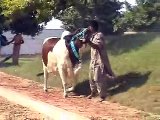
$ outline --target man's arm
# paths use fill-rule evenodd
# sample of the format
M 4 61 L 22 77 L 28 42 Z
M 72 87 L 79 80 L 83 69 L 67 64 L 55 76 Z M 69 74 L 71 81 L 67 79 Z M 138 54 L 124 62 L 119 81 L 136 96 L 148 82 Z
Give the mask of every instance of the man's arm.
M 90 41 L 88 41 L 88 44 L 95 49 L 99 50 L 99 45 L 95 44 Z
M 98 33 L 93 37 L 93 41 L 95 42 L 89 41 L 88 40 L 88 44 L 95 49 L 100 50 L 102 47 L 104 43 L 104 38 L 102 33 Z
M 12 41 L 7 42 L 8 45 L 13 42 L 14 42 L 14 39 L 10 40 Z

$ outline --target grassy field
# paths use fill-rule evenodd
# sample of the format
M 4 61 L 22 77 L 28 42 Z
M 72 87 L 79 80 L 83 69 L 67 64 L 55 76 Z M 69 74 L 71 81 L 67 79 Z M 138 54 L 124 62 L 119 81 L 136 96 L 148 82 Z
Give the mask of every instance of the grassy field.
M 118 36 L 111 36 L 105 37 L 108 41 L 106 46 L 108 50 L 109 56 L 110 61 L 113 69 L 119 79 L 123 81 L 123 84 L 119 86 L 115 85 L 109 91 L 110 95 L 109 100 L 114 102 L 118 102 L 122 104 L 127 106 L 132 107 L 149 112 L 157 114 L 160 114 L 160 33 L 145 33 L 141 34 L 137 34 Z M 9 61 L 2 65 L 1 64 L 0 70 L 5 72 L 19 76 L 37 81 L 43 83 L 43 77 L 37 77 L 36 74 L 42 72 L 42 68 L 41 59 L 39 55 L 33 57 L 27 56 L 29 57 L 20 57 L 20 66 L 12 66 L 11 62 Z M 90 56 L 89 49 L 86 49 L 83 55 L 83 69 L 81 70 L 78 87 L 83 86 L 84 91 L 89 93 L 88 87 L 89 89 L 88 82 L 88 70 L 89 60 Z M 50 77 L 49 84 L 52 86 L 56 86 L 61 87 L 61 82 L 59 77 Z M 85 90 L 84 88 L 85 85 Z

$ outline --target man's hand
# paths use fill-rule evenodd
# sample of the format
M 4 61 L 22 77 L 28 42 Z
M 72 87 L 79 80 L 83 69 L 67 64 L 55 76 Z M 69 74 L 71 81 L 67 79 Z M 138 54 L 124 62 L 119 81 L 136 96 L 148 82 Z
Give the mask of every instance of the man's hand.
M 95 49 L 98 49 L 99 51 L 99 46 L 98 45 L 93 43 L 92 43 L 89 39 L 88 44 Z

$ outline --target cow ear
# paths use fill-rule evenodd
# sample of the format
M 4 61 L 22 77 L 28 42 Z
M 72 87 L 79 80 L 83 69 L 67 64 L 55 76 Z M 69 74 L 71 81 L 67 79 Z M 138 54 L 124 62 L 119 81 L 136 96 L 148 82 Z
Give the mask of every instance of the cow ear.
M 67 35 L 62 38 L 68 41 L 69 40 L 71 40 L 72 36 L 73 35 Z
M 80 32 L 81 30 L 81 28 L 79 28 L 73 32 L 72 35 L 74 35 Z
M 66 40 L 68 37 L 68 35 L 67 35 L 62 38 Z

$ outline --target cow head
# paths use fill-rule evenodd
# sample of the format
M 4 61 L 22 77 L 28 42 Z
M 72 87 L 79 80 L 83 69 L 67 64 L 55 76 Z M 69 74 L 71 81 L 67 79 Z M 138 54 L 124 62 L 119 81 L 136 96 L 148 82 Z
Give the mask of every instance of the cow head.
M 74 41 L 75 45 L 79 48 L 81 48 L 84 44 L 88 43 L 88 42 L 90 39 L 91 33 L 89 29 L 85 28 L 81 29 L 79 29 L 69 35 L 65 36 L 64 39 L 65 39 L 70 42 L 70 41 Z

